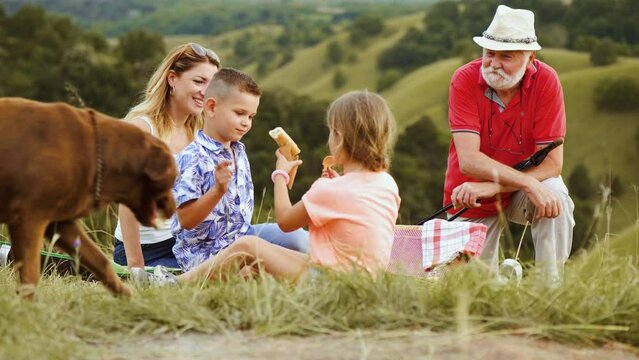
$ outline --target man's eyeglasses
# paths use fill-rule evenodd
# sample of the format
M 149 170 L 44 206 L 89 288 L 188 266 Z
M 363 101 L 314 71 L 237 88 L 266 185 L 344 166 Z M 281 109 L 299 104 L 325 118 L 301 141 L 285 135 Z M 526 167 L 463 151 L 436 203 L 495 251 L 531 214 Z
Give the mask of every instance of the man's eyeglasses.
M 518 118 L 516 118 L 512 125 L 502 119 L 503 123 L 507 127 L 509 132 L 514 138 L 517 142 L 518 146 L 517 145 L 518 149 L 506 148 L 501 148 L 493 145 L 492 135 L 493 135 L 492 123 L 494 112 L 495 114 L 494 105 L 494 93 L 494 89 L 491 94 L 491 113 L 488 122 L 489 129 L 488 133 L 489 137 L 489 145 L 492 150 L 499 151 L 504 151 L 516 155 L 522 155 L 524 152 L 523 145 L 523 119 L 521 91 L 520 89 L 520 104 L 519 102 L 520 109 Z M 519 123 L 519 134 L 516 133 L 514 127 L 517 120 Z
M 206 48 L 201 45 L 197 43 L 190 43 L 191 49 L 198 55 L 203 57 L 206 56 L 218 67 L 220 67 L 221 62 L 219 57 L 215 52 L 210 49 Z

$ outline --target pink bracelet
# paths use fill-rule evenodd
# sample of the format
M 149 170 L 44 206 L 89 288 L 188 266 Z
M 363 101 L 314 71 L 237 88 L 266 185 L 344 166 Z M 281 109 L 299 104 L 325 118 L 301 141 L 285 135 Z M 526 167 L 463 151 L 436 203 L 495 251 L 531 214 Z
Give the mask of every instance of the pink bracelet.
M 284 178 L 287 185 L 290 179 L 290 178 L 288 173 L 282 170 L 276 170 L 272 172 L 271 177 L 272 182 L 275 183 L 275 179 L 277 175 L 282 175 Z

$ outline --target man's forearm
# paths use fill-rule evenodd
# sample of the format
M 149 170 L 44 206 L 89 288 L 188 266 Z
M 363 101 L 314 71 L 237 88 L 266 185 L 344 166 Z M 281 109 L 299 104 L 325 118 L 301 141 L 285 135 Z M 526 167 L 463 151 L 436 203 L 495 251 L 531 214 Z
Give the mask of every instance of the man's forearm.
M 476 154 L 472 155 L 462 163 L 460 158 L 460 169 L 464 175 L 474 178 L 481 181 L 500 183 L 500 192 L 505 192 L 514 191 L 525 188 L 528 184 L 530 180 L 530 176 L 524 173 L 490 158 L 481 152 L 477 152 Z
M 561 151 L 562 149 L 558 149 L 549 154 L 540 165 L 526 169 L 520 172 L 541 182 L 547 179 L 561 175 L 562 167 L 562 161 L 563 155 Z M 500 188 L 499 192 L 511 192 L 521 190 L 521 187 L 509 186 L 500 181 Z M 492 180 L 484 180 L 487 181 L 494 181 Z

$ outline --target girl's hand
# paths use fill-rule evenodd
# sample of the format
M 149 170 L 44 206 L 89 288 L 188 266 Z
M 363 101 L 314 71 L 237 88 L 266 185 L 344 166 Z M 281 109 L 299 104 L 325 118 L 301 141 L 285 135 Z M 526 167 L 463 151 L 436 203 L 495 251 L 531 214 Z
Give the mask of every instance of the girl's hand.
M 302 160 L 296 160 L 290 161 L 285 158 L 278 149 L 275 153 L 276 157 L 277 157 L 276 166 L 276 170 L 281 170 L 287 172 L 285 173 L 290 173 L 291 170 L 296 167 L 302 164 Z
M 230 168 L 231 161 L 226 160 L 217 164 L 215 170 L 215 187 L 218 192 L 222 194 L 225 194 L 232 179 L 232 172 Z
M 339 175 L 336 171 L 332 169 L 332 167 L 335 163 L 335 157 L 331 155 L 327 155 L 322 161 L 322 163 L 323 169 L 321 177 L 330 179 L 333 178 L 338 177 Z
M 328 167 L 322 171 L 322 173 L 321 177 L 324 178 L 328 178 L 330 179 L 335 178 L 340 176 L 340 174 L 336 171 L 330 167 Z

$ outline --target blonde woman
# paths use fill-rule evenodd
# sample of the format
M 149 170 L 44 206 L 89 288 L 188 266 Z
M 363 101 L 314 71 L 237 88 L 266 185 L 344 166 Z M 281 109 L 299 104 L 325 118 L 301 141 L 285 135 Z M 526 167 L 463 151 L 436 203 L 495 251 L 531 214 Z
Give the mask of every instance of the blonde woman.
M 131 109 L 124 120 L 165 141 L 175 155 L 194 140 L 195 131 L 201 128 L 205 92 L 213 76 L 220 69 L 220 59 L 213 51 L 195 43 L 187 43 L 172 49 L 164 59 L 151 77 L 146 88 L 143 101 Z M 168 218 L 158 229 L 141 226 L 127 206 L 120 205 L 118 223 L 114 234 L 116 238 L 113 257 L 116 263 L 133 268 L 160 265 L 173 268 L 179 267 L 171 250 L 175 243 Z

